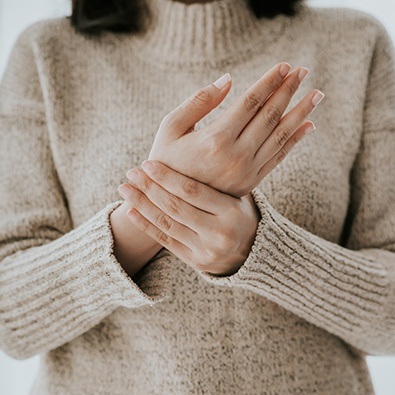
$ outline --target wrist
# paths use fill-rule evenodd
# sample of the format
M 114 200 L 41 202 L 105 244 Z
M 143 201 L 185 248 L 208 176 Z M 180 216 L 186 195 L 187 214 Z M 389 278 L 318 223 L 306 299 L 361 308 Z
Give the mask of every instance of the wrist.
M 130 277 L 132 277 L 154 256 L 158 253 L 162 246 L 144 233 L 131 223 L 127 216 L 127 212 L 130 207 L 125 201 L 118 208 L 111 213 L 110 218 L 110 222 L 114 240 L 113 252 L 115 257 L 120 264 Z

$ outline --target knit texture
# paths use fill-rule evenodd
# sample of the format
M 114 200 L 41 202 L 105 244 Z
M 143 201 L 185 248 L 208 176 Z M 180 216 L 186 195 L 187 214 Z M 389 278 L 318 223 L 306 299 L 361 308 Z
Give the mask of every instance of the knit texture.
M 0 86 L 1 180 L 0 203 L 0 348 L 18 360 L 41 354 L 40 371 L 32 391 L 33 395 L 258 394 L 373 394 L 365 354 L 395 354 L 395 51 L 386 29 L 373 16 L 351 9 L 304 7 L 296 17 L 281 15 L 271 19 L 256 19 L 244 0 L 223 0 L 188 5 L 168 0 L 149 0 L 151 15 L 143 32 L 132 34 L 106 32 L 94 37 L 75 32 L 67 18 L 50 19 L 30 25 L 17 39 Z M 217 277 L 191 268 L 164 249 L 131 280 L 115 258 L 109 215 L 122 202 L 116 188 L 126 180 L 126 171 L 146 160 L 161 119 L 196 90 L 229 71 L 234 85 L 224 102 L 196 125 L 198 129 L 209 124 L 266 71 L 280 60 L 309 68 L 311 73 L 290 103 L 290 109 L 311 89 L 321 89 L 327 97 L 311 116 L 318 129 L 299 143 L 252 193 L 262 216 L 251 252 L 241 268 L 231 276 Z

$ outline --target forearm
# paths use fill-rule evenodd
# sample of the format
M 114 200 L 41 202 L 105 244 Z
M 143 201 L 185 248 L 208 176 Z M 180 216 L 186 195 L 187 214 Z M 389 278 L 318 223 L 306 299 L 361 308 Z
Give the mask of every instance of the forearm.
M 114 241 L 114 255 L 123 268 L 131 278 L 154 256 L 158 253 L 162 246 L 156 242 L 144 232 L 139 230 L 136 226 L 131 223 L 127 216 L 127 210 L 131 207 L 125 202 L 110 214 L 110 220 Z
M 104 319 L 117 307 L 136 308 L 146 305 L 152 305 L 164 297 L 165 288 L 162 283 L 158 283 L 154 290 L 139 287 L 120 267 L 113 254 L 113 240 L 109 220 L 111 213 L 119 206 L 119 202 L 112 202 L 86 221 L 73 229 L 59 228 L 55 231 L 57 224 L 67 223 L 67 213 L 59 204 L 49 209 L 44 205 L 40 207 L 41 200 L 33 201 L 37 211 L 33 212 L 15 205 L 12 200 L 5 200 L 4 207 L 9 208 L 15 214 L 12 220 L 5 215 L 1 216 L 0 275 L 0 348 L 15 358 L 24 359 L 59 347 L 84 333 Z M 48 179 L 43 178 L 42 188 L 48 187 Z M 15 238 L 10 238 L 8 234 L 14 234 Z M 41 197 L 35 188 L 36 196 Z M 18 214 L 17 207 L 21 210 Z

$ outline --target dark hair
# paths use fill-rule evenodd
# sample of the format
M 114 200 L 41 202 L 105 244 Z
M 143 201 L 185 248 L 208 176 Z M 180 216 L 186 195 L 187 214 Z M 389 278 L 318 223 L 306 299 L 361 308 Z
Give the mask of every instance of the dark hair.
M 74 28 L 79 31 L 89 33 L 98 33 L 104 30 L 116 32 L 135 32 L 141 29 L 141 19 L 142 12 L 147 11 L 146 3 L 142 0 L 72 0 L 72 6 L 71 23 Z M 272 18 L 280 14 L 293 16 L 297 13 L 303 0 L 248 0 L 251 8 L 257 18 L 267 17 Z

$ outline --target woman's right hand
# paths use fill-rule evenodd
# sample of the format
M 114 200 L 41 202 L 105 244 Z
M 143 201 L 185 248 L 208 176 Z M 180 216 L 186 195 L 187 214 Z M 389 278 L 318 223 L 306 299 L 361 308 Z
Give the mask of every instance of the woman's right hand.
M 175 170 L 225 193 L 238 197 L 246 195 L 261 182 L 263 178 L 284 159 L 294 145 L 309 131 L 314 131 L 315 125 L 306 119 L 325 94 L 315 89 L 309 93 L 291 110 L 283 116 L 284 112 L 304 77 L 308 74 L 308 70 L 300 67 L 289 73 L 290 67 L 287 63 L 278 63 L 255 83 L 212 123 L 201 130 L 194 130 L 195 124 L 221 103 L 229 92 L 231 85 L 230 75 L 226 74 L 214 83 L 200 89 L 167 115 L 162 121 L 156 136 L 149 156 L 149 160 L 157 160 Z

